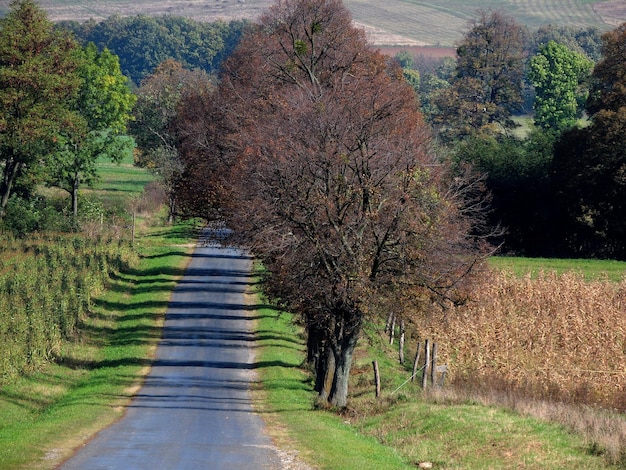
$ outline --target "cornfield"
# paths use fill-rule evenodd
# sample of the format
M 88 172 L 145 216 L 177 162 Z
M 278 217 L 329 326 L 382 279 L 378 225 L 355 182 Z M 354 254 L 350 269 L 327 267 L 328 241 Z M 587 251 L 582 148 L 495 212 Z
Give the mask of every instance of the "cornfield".
M 2 240 L 0 248 L 0 385 L 25 371 L 36 369 L 43 362 L 53 360 L 60 352 L 63 342 L 74 338 L 80 323 L 89 315 L 94 297 L 104 289 L 110 274 L 130 265 L 136 256 L 128 244 L 117 240 L 93 239 L 79 236 L 59 236 L 23 241 Z
M 621 410 L 626 410 L 626 285 L 626 278 L 617 283 L 607 280 L 587 281 L 581 274 L 571 273 L 562 274 L 542 273 L 538 276 L 518 277 L 510 273 L 493 271 L 484 277 L 476 287 L 470 300 L 461 307 L 447 306 L 418 318 L 415 325 L 420 338 L 429 338 L 439 344 L 439 363 L 448 363 L 448 376 L 454 383 L 487 388 L 519 391 L 534 398 L 595 405 Z

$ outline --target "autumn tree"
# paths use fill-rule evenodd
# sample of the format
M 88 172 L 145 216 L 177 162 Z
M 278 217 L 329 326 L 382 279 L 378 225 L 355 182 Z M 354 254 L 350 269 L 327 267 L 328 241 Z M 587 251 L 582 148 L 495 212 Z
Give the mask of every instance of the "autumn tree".
M 210 101 L 220 107 L 223 132 L 218 140 L 222 154 L 231 159 L 234 204 L 228 220 L 266 267 L 264 290 L 275 303 L 299 315 L 307 329 L 309 350 L 317 359 L 317 389 L 322 401 L 341 407 L 346 405 L 352 357 L 366 318 L 377 316 L 380 300 L 402 291 L 422 299 L 431 295 L 453 300 L 457 282 L 471 271 L 477 259 L 476 242 L 468 235 L 471 225 L 459 196 L 467 186 L 450 177 L 446 165 L 433 154 L 429 132 L 420 114 L 413 90 L 402 77 L 402 71 L 368 46 L 363 32 L 352 25 L 350 15 L 339 0 L 280 0 L 261 17 L 259 26 L 245 37 L 232 58 L 225 64 L 217 96 Z
M 524 54 L 527 38 L 527 30 L 512 19 L 498 12 L 481 12 L 480 17 L 471 23 L 470 28 L 457 48 L 457 68 L 450 87 L 441 91 L 434 101 L 438 109 L 433 119 L 445 140 L 456 139 L 478 134 L 482 132 L 492 133 L 514 126 L 509 116 L 521 105 L 524 73 Z
M 78 193 L 81 185 L 93 185 L 97 180 L 97 160 L 102 157 L 118 163 L 124 158 L 132 156 L 135 143 L 126 133 L 127 122 L 131 119 L 131 111 L 136 99 L 130 89 L 128 79 L 121 73 L 118 58 L 107 49 L 100 52 L 92 42 L 82 51 L 81 58 L 77 71 L 80 79 L 80 85 L 77 96 L 71 101 L 71 106 L 74 111 L 83 120 L 83 125 L 75 129 L 63 129 L 58 133 L 56 149 L 47 167 L 48 183 L 68 191 L 72 198 L 72 211 L 74 216 L 78 216 Z
M 79 129 L 83 122 L 70 102 L 80 88 L 80 78 L 77 72 L 79 62 L 78 45 L 65 33 L 54 31 L 52 23 L 48 21 L 45 12 L 39 8 L 33 0 L 17 0 L 12 3 L 10 13 L 0 20 L 0 165 L 2 173 L 0 184 L 0 217 L 3 213 L 16 179 L 34 168 L 50 152 L 62 130 Z
M 190 70 L 183 67 L 181 63 L 169 59 L 158 66 L 152 75 L 143 80 L 137 92 L 138 100 L 135 109 L 135 119 L 131 124 L 131 130 L 137 141 L 140 152 L 137 163 L 150 169 L 159 177 L 167 195 L 169 210 L 169 220 L 173 219 L 176 213 L 182 210 L 178 201 L 182 198 L 183 189 L 179 183 L 185 171 L 185 164 L 179 153 L 180 145 L 176 120 L 189 112 L 193 107 L 193 103 L 212 88 L 212 81 L 208 74 L 201 70 Z M 202 119 L 201 115 L 193 119 Z
M 588 93 L 588 80 L 594 63 L 583 55 L 553 41 L 551 41 L 541 47 L 538 53 L 530 59 L 528 76 L 535 88 L 536 94 L 534 106 L 535 113 L 534 118 L 535 125 L 543 129 L 557 134 L 568 128 L 572 127 L 582 114 Z

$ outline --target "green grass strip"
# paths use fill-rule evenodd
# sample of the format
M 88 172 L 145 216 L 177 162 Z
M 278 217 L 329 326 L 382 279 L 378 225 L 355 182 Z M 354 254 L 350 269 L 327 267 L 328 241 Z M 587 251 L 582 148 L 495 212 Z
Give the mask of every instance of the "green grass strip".
M 279 445 L 287 449 L 297 449 L 302 459 L 318 469 L 396 469 L 415 468 L 407 463 L 393 448 L 383 445 L 374 438 L 361 434 L 338 415 L 326 411 L 313 409 L 315 395 L 309 376 L 300 366 L 304 357 L 304 346 L 301 332 L 293 323 L 291 315 L 277 312 L 269 307 L 261 307 L 256 310 L 260 350 L 257 357 L 259 376 L 265 396 L 264 411 Z M 276 434 L 276 430 L 286 428 L 285 432 Z
M 626 275 L 626 262 L 611 260 L 578 259 L 538 258 L 514 257 L 497 256 L 489 259 L 489 263 L 496 268 L 510 271 L 517 275 L 522 276 L 530 274 L 533 278 L 541 272 L 547 273 L 555 271 L 558 275 L 569 272 L 580 273 L 588 280 L 601 280 L 605 278 L 617 282 L 621 281 Z

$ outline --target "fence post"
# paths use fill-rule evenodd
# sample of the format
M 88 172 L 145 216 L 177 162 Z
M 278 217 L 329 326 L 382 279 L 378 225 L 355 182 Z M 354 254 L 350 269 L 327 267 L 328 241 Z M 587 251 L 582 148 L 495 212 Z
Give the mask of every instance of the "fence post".
M 433 342 L 432 348 L 431 369 L 431 383 L 434 388 L 436 384 L 436 374 L 437 366 L 436 368 L 437 354 L 437 344 Z
M 426 389 L 427 385 L 428 375 L 428 368 L 430 364 L 430 340 L 426 339 L 425 342 L 425 346 L 424 350 L 425 354 L 425 358 L 423 370 L 422 381 L 422 389 Z
M 418 342 L 415 356 L 413 364 L 412 374 L 411 381 L 413 382 L 417 373 L 419 362 L 421 350 L 421 342 Z
M 401 365 L 404 365 L 404 355 L 405 333 L 405 323 L 403 319 L 402 319 L 400 323 L 400 327 L 399 348 L 399 360 Z
M 375 387 L 375 394 L 376 398 L 380 398 L 381 388 L 380 377 L 378 364 L 376 360 L 372 362 L 374 371 Z

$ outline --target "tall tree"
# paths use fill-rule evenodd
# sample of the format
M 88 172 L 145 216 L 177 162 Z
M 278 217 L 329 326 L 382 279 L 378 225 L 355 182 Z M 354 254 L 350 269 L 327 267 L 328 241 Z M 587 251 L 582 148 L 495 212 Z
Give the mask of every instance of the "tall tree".
M 603 35 L 603 60 L 598 63 L 593 72 L 593 84 L 587 105 L 592 125 L 582 129 L 575 129 L 564 136 L 555 151 L 554 174 L 559 190 L 559 199 L 563 206 L 565 233 L 562 237 L 567 240 L 571 250 L 578 255 L 626 259 L 626 157 L 623 150 L 626 145 L 626 74 L 626 23 Z
M 185 212 L 180 202 L 183 190 L 178 184 L 185 171 L 185 164 L 179 152 L 179 133 L 186 133 L 183 129 L 177 129 L 178 125 L 175 121 L 182 119 L 182 115 L 189 115 L 194 106 L 193 102 L 198 100 L 213 88 L 212 80 L 208 74 L 201 70 L 190 70 L 183 67 L 181 63 L 169 59 L 158 66 L 152 75 L 143 80 L 137 92 L 138 100 L 135 110 L 135 119 L 131 124 L 131 130 L 137 141 L 140 151 L 138 163 L 151 169 L 160 179 L 167 195 L 170 221 L 178 213 Z M 202 119 L 202 116 L 193 116 L 193 120 Z
M 588 93 L 588 81 L 594 63 L 583 55 L 553 41 L 551 41 L 540 48 L 539 52 L 530 60 L 528 76 L 536 90 L 536 96 L 534 106 L 535 113 L 534 120 L 536 125 L 546 131 L 552 132 L 557 134 L 568 128 L 572 127 L 581 116 Z
M 439 109 L 432 121 L 441 129 L 442 136 L 448 139 L 461 138 L 485 132 L 499 131 L 514 126 L 509 116 L 521 105 L 524 73 L 524 54 L 527 38 L 526 29 L 512 19 L 498 12 L 481 12 L 480 17 L 471 23 L 471 27 L 457 49 L 457 62 L 456 75 L 452 80 L 451 87 L 442 90 L 435 101 Z
M 66 129 L 59 133 L 57 149 L 50 162 L 48 183 L 69 191 L 72 197 L 72 208 L 74 216 L 78 216 L 78 194 L 80 186 L 84 184 L 90 185 L 97 181 L 97 158 L 107 158 L 117 163 L 127 156 L 131 156 L 135 145 L 133 139 L 126 135 L 126 126 L 131 117 L 131 111 L 136 99 L 135 95 L 131 92 L 128 79 L 121 72 L 118 58 L 107 49 L 99 52 L 94 44 L 90 43 L 82 52 L 82 59 L 77 71 L 81 82 L 78 94 L 72 103 L 73 109 L 84 121 L 85 126 L 77 129 Z
M 0 183 L 0 217 L 3 213 L 16 178 L 29 170 L 49 153 L 62 129 L 79 129 L 83 121 L 70 103 L 80 86 L 80 78 L 77 72 L 79 62 L 78 45 L 65 33 L 54 31 L 52 23 L 48 21 L 45 12 L 39 8 L 33 0 L 16 0 L 11 5 L 10 13 L 0 21 L 0 165 L 2 169 L 2 179 Z
M 365 319 L 376 314 L 381 299 L 401 290 L 413 292 L 414 298 L 431 295 L 453 298 L 454 287 L 476 262 L 475 241 L 469 236 L 470 222 L 457 198 L 461 187 L 446 171 L 446 167 L 432 152 L 429 132 L 419 112 L 414 92 L 402 77 L 402 71 L 368 46 L 363 31 L 352 26 L 350 14 L 339 0 L 280 0 L 263 15 L 259 27 L 245 38 L 224 69 L 216 103 L 224 114 L 220 145 L 237 156 L 230 181 L 240 198 L 236 201 L 229 221 L 266 266 L 265 291 L 278 304 L 298 314 L 308 329 L 309 345 L 319 357 L 317 373 L 319 398 L 337 406 L 346 406 L 351 362 Z

